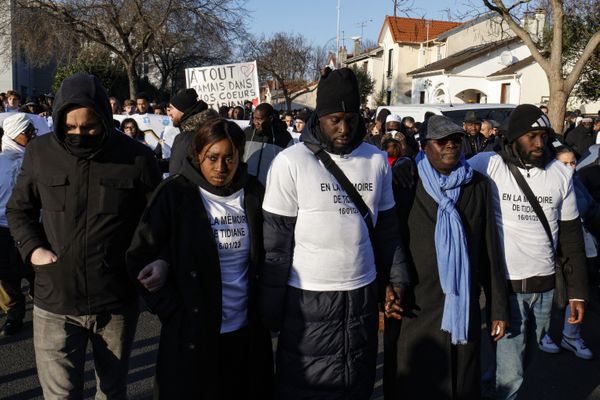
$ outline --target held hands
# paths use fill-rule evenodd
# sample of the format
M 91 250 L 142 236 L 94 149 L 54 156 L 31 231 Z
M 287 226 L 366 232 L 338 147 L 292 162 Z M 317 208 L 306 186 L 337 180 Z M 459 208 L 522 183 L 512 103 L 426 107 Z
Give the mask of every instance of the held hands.
M 396 286 L 387 285 L 386 290 L 384 306 L 384 315 L 388 318 L 402 319 L 401 313 L 405 310 L 401 307 L 403 293 L 401 288 Z
M 138 281 L 150 292 L 156 291 L 163 287 L 165 283 L 167 278 L 169 265 L 165 260 L 158 259 L 145 266 L 139 273 L 137 277 Z
M 31 253 L 30 260 L 31 264 L 35 266 L 43 266 L 57 262 L 57 257 L 55 253 L 47 249 L 42 247 L 38 247 Z
M 577 300 L 570 300 L 569 303 L 570 311 L 570 315 L 568 319 L 568 324 L 579 324 L 583 322 L 584 314 L 584 302 Z
M 505 336 L 505 331 L 508 326 L 508 325 L 507 321 L 495 320 L 493 322 L 492 320 L 491 331 L 491 335 L 494 341 L 497 342 Z

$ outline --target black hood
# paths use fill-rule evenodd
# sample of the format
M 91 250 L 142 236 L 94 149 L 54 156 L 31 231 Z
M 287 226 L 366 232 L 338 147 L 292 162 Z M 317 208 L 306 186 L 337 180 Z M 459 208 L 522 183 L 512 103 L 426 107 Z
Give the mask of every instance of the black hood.
M 188 156 L 184 161 L 180 174 L 186 178 L 191 182 L 197 185 L 211 193 L 220 196 L 228 196 L 242 189 L 246 184 L 249 178 L 247 171 L 247 165 L 242 162 L 239 163 L 238 168 L 232 180 L 228 186 L 224 187 L 216 187 L 212 185 L 207 181 L 199 170 L 199 167 Z
M 319 120 L 316 112 L 314 111 L 306 123 L 300 137 L 300 141 L 319 145 L 328 152 L 334 154 L 349 154 L 361 144 L 367 132 L 365 126 L 363 118 L 359 115 L 358 123 L 353 132 L 350 133 L 350 143 L 348 148 L 343 152 L 341 152 L 334 150 L 331 144 L 320 130 Z
M 92 75 L 81 73 L 77 73 L 65 79 L 62 83 L 56 95 L 53 107 L 53 112 L 52 117 L 54 125 L 54 134 L 57 140 L 64 144 L 65 135 L 63 124 L 63 119 L 65 112 L 73 106 L 82 106 L 90 108 L 99 116 L 102 121 L 104 128 L 103 134 L 104 138 L 103 142 L 106 142 L 106 138 L 114 132 L 114 128 L 113 117 L 107 93 L 98 78 Z

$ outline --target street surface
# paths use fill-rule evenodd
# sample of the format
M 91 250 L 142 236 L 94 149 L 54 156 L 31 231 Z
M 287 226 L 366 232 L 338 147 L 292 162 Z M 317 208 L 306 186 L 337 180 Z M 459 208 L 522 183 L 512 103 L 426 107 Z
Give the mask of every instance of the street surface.
M 597 356 L 591 361 L 578 359 L 572 353 L 562 350 L 560 354 L 552 355 L 538 352 L 527 374 L 520 398 L 522 400 L 600 400 L 600 331 L 600 304 L 596 300 L 588 310 L 583 330 L 583 334 L 587 344 Z M 0 338 L 0 400 L 14 400 L 43 399 L 36 372 L 33 348 L 31 315 L 32 303 L 29 301 L 24 329 L 17 336 Z M 152 399 L 152 384 L 160 324 L 157 318 L 144 311 L 140 317 L 130 364 L 128 392 L 130 400 Z M 92 399 L 95 392 L 95 380 L 90 348 L 88 348 L 86 370 L 85 399 Z M 382 347 L 380 338 L 380 350 L 377 369 L 377 379 L 373 400 L 382 400 Z M 559 344 L 562 325 L 554 318 L 551 330 L 553 338 Z M 489 346 L 484 346 L 484 366 L 490 362 Z M 2 316 L 0 324 L 5 322 Z

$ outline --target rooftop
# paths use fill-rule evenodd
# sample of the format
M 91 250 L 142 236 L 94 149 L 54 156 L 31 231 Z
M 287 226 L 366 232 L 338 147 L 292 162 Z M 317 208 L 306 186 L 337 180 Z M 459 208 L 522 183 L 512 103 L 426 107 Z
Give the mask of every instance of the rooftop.
M 463 24 L 460 22 L 456 22 L 422 19 L 386 16 L 385 21 L 382 27 L 382 32 L 386 24 L 390 27 L 394 42 L 415 43 L 420 43 L 433 39 L 442 33 Z
M 502 69 L 488 76 L 489 77 L 495 77 L 507 75 L 511 75 L 517 72 L 523 68 L 536 62 L 533 57 L 534 56 L 529 56 L 508 66 L 508 67 Z
M 520 40 L 516 36 L 498 41 L 479 45 L 470 47 L 466 49 L 451 55 L 445 58 L 427 65 L 418 69 L 408 72 L 409 76 L 423 73 L 450 69 L 462 65 L 487 53 L 494 50 Z

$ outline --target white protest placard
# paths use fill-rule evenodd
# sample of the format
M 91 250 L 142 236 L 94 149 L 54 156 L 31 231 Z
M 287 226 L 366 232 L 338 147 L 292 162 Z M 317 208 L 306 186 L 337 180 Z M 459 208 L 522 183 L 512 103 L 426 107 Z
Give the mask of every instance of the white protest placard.
M 204 67 L 190 68 L 185 70 L 187 88 L 194 88 L 198 94 L 200 99 L 204 101 L 212 108 L 216 110 L 222 106 L 233 106 L 242 105 L 244 101 L 251 100 L 254 106 L 259 105 L 259 85 L 256 61 L 251 62 Z
M 160 143 L 163 148 L 163 157 L 167 159 L 170 155 L 170 150 L 174 137 L 179 131 L 178 129 L 173 127 L 170 118 L 164 115 L 146 114 L 120 115 L 114 114 L 112 118 L 122 123 L 124 119 L 131 118 L 135 120 L 140 130 L 142 130 L 145 134 L 145 142 L 153 149 Z M 170 134 L 168 138 L 163 135 L 167 130 Z

